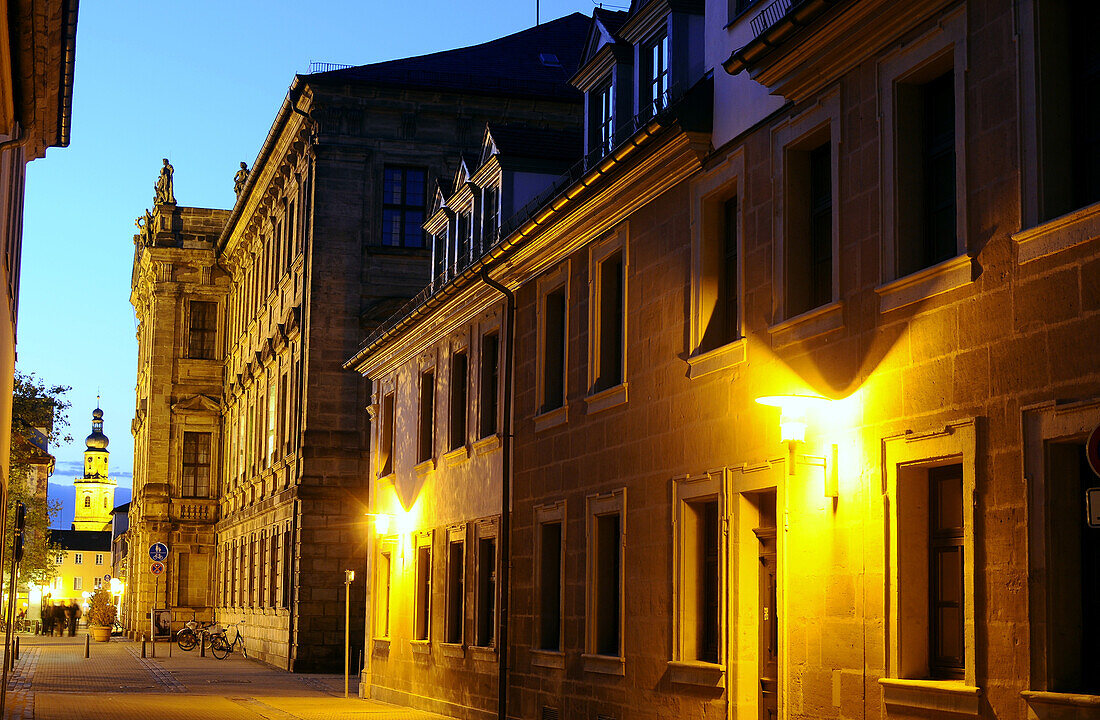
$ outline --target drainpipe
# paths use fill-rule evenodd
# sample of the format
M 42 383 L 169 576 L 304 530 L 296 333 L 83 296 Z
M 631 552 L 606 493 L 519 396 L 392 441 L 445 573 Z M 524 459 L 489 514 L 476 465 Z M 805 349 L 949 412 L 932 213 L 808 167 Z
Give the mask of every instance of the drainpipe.
M 507 720 L 508 661 L 509 657 L 508 634 L 510 565 L 510 516 L 512 471 L 511 467 L 512 433 L 512 385 L 514 338 L 515 296 L 511 291 L 491 278 L 486 267 L 481 268 L 481 279 L 488 285 L 504 295 L 506 303 L 505 312 L 505 323 L 507 330 L 505 342 L 503 418 L 505 424 L 502 435 L 502 485 L 500 534 L 499 538 L 501 560 L 498 586 L 500 602 L 497 639 L 499 668 L 498 691 L 498 720 Z

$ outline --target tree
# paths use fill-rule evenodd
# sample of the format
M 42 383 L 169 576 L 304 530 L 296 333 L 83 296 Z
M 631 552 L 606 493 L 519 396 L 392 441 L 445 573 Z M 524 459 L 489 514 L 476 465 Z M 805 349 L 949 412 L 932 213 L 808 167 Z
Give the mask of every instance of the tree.
M 57 574 L 54 557 L 63 549 L 49 542 L 49 527 L 60 510 L 61 502 L 47 502 L 45 482 L 53 464 L 53 458 L 48 452 L 49 447 L 73 440 L 65 432 L 68 426 L 67 412 L 71 405 L 63 396 L 71 389 L 67 386 L 48 385 L 32 373 L 15 372 L 14 383 L 11 434 L 11 452 L 7 520 L 3 535 L 5 542 L 3 581 L 6 585 L 10 575 L 16 506 L 20 501 L 26 505 L 23 558 L 20 564 L 20 584 L 31 582 L 41 586 L 47 585 Z

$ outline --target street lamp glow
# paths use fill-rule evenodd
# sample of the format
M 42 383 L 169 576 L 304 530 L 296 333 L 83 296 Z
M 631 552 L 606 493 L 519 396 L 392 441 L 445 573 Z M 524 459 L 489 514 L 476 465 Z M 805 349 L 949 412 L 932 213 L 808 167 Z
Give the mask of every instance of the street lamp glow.
M 781 442 L 804 442 L 807 425 L 807 416 L 809 409 L 830 401 L 824 397 L 812 395 L 791 394 L 793 395 L 780 395 L 764 396 L 757 398 L 756 402 L 763 405 L 780 408 L 780 424 Z

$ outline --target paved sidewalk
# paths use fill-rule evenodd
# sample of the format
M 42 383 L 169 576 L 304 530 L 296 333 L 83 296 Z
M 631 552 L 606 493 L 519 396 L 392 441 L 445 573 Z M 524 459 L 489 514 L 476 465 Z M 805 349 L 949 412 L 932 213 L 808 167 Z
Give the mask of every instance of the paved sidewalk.
M 109 643 L 91 643 L 91 658 L 84 659 L 84 638 L 50 638 L 21 635 L 20 657 L 9 679 L 4 720 L 195 720 L 336 720 L 347 718 L 370 720 L 441 720 L 440 716 L 355 697 L 343 698 L 343 675 L 308 675 L 287 673 L 234 654 L 225 660 L 199 657 L 199 651 L 184 652 L 173 646 L 170 658 L 167 644 L 157 643 L 157 658 L 140 658 L 141 644 L 115 638 Z M 356 693 L 354 678 L 350 692 Z

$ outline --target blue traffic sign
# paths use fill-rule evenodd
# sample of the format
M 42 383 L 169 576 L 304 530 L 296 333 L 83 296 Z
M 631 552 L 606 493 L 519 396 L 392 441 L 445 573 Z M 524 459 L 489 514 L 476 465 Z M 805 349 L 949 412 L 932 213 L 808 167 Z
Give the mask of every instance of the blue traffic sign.
M 158 542 L 151 545 L 149 549 L 149 558 L 155 562 L 162 562 L 166 560 L 168 556 L 168 548 L 164 543 Z

